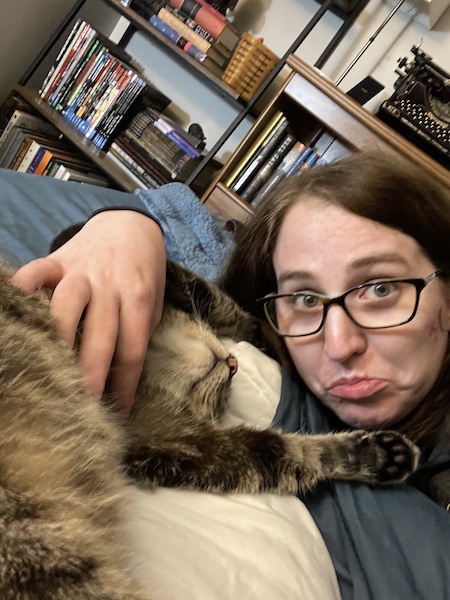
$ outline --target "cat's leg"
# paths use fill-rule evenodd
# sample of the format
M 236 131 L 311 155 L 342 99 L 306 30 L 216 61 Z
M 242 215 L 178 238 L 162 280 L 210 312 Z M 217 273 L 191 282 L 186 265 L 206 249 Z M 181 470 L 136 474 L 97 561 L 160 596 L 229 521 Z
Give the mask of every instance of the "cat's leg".
M 312 489 L 318 482 L 329 479 L 355 480 L 373 484 L 404 481 L 417 465 L 419 452 L 415 446 L 403 436 L 395 432 L 369 432 L 361 431 L 324 435 L 305 435 L 283 434 L 273 430 L 257 430 L 244 427 L 220 429 L 209 423 L 203 423 L 196 430 L 173 428 L 171 440 L 159 440 L 155 446 L 141 446 L 130 450 L 127 462 L 129 475 L 140 482 L 148 481 L 158 485 L 210 491 L 221 493 L 233 492 L 250 493 L 268 492 L 289 493 L 304 492 Z
M 138 588 L 133 579 L 112 555 L 111 550 L 104 537 L 89 521 L 72 518 L 69 510 L 65 519 L 51 519 L 51 513 L 41 503 L 23 494 L 17 494 L 0 487 L 0 599 L 9 600 L 150 600 Z

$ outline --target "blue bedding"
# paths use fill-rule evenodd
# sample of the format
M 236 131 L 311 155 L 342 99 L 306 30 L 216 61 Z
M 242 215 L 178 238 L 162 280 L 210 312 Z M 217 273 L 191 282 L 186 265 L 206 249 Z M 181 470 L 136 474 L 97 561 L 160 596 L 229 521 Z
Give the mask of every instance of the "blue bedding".
M 223 221 L 211 215 L 190 189 L 182 183 L 172 183 L 155 190 L 147 190 L 132 194 L 101 187 L 64 181 L 0 169 L 0 256 L 17 266 L 47 254 L 52 240 L 61 231 L 70 225 L 86 220 L 96 210 L 103 207 L 128 206 L 148 211 L 159 220 L 165 236 L 168 256 L 209 280 L 215 280 L 225 259 L 233 245 L 233 235 L 226 229 Z
M 135 195 L 102 187 L 56 180 L 52 178 L 20 173 L 0 168 L 0 256 L 19 266 L 33 259 L 47 254 L 51 242 L 55 235 L 68 226 L 84 220 L 94 211 L 105 206 L 127 206 L 145 209 L 142 201 Z

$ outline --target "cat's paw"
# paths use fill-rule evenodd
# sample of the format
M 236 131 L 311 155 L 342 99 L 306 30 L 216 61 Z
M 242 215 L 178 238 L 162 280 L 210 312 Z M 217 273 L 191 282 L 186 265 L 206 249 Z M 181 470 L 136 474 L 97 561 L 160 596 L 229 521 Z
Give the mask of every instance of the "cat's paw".
M 414 472 L 418 465 L 420 454 L 419 450 L 406 436 L 394 431 L 377 431 L 373 432 L 357 431 L 350 435 L 356 436 L 353 459 L 360 467 L 365 464 L 367 477 L 362 478 L 371 484 L 396 483 L 404 481 Z

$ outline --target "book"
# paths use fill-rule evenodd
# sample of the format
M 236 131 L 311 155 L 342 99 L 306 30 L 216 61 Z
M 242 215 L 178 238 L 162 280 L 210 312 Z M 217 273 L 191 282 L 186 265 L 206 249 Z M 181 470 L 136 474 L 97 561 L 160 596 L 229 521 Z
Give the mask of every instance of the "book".
M 84 54 L 89 47 L 96 34 L 95 30 L 87 23 L 78 36 L 73 48 L 70 58 L 64 66 L 63 64 L 60 70 L 60 75 L 48 91 L 45 98 L 48 103 L 53 106 L 58 102 L 60 95 L 64 92 L 64 88 L 72 81 L 73 75 L 77 68 Z
M 127 130 L 118 137 L 115 141 L 125 148 L 136 160 L 138 162 L 144 166 L 162 183 L 168 183 L 175 179 L 171 171 L 161 164 L 157 157 L 151 152 L 149 148 L 142 144 L 140 139 Z
M 55 138 L 59 137 L 60 133 L 55 127 L 40 117 L 31 113 L 16 108 L 6 124 L 0 137 L 0 152 L 9 142 L 14 131 L 18 129 L 26 129 L 30 132 L 34 132 L 51 136 Z
M 212 43 L 215 42 L 215 38 L 205 29 L 199 25 L 192 19 L 181 13 L 176 9 L 168 4 L 163 7 L 170 12 L 179 20 L 185 24 L 208 42 Z
M 145 111 L 136 115 L 135 119 L 144 124 L 153 123 L 156 128 L 163 133 L 193 158 L 201 156 L 201 151 L 197 149 L 201 142 L 200 139 L 187 132 L 177 123 L 168 117 L 153 109 L 147 108 Z
M 243 157 L 239 160 L 237 164 L 230 174 L 224 182 L 226 187 L 231 187 L 241 172 L 259 150 L 264 142 L 283 117 L 284 116 L 282 111 L 276 111 L 265 126 L 261 132 L 245 153 Z
M 309 148 L 303 143 L 298 140 L 283 159 L 280 164 L 262 186 L 254 198 L 252 202 L 254 206 L 258 205 L 268 194 L 278 182 L 285 178 L 287 173 L 298 158 L 304 154 L 302 153 L 309 152 Z
M 242 170 L 231 187 L 234 192 L 239 194 L 243 188 L 251 179 L 255 175 L 257 170 L 262 163 L 272 152 L 276 148 L 280 141 L 284 136 L 289 123 L 284 115 L 261 144 L 256 153 Z
M 296 142 L 296 138 L 292 134 L 287 133 L 279 145 L 267 159 L 262 164 L 253 178 L 245 184 L 243 189 L 239 193 L 241 199 L 251 203 L 253 198 L 265 182 L 282 161 L 284 157 L 290 150 Z
M 55 89 L 63 74 L 72 62 L 76 53 L 90 26 L 86 21 L 81 20 L 78 28 L 74 36 L 71 44 L 70 44 L 61 60 L 57 64 L 54 72 L 47 84 L 40 94 L 43 99 L 48 99 Z
M 113 142 L 110 148 L 110 152 L 117 155 L 119 159 L 123 159 L 130 171 L 134 174 L 150 188 L 156 189 L 162 184 L 147 170 L 140 164 L 116 142 Z
M 172 13 L 164 7 L 159 11 L 157 16 L 164 22 L 186 39 L 196 46 L 198 49 L 206 54 L 211 46 L 211 43 L 198 34 L 181 20 L 177 18 L 176 13 Z
M 127 163 L 118 155 L 110 149 L 106 154 L 107 158 L 115 164 L 133 183 L 137 189 L 148 189 L 148 186 L 138 177 L 131 171 Z
M 207 30 L 213 37 L 218 38 L 221 33 L 227 26 L 227 21 L 223 15 L 205 3 L 204 5 L 194 0 L 169 0 L 169 4 Z
M 153 15 L 150 19 L 149 23 L 157 30 L 188 54 L 196 60 L 201 61 L 207 56 L 198 48 L 191 42 L 182 36 L 175 30 L 157 16 Z
M 62 62 L 68 53 L 75 37 L 82 26 L 83 22 L 79 17 L 75 22 L 69 34 L 65 40 L 60 50 L 57 55 L 53 64 L 39 89 L 39 95 L 43 96 L 48 88 L 52 79 L 52 78 L 56 77 L 57 71 L 61 66 Z

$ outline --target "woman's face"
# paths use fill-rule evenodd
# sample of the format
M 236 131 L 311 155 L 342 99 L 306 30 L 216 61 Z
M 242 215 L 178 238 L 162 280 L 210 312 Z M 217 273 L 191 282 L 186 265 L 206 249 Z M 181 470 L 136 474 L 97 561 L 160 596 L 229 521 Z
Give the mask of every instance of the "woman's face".
M 323 329 L 312 336 L 285 339 L 288 350 L 301 377 L 312 392 L 344 422 L 353 427 L 372 429 L 391 426 L 398 422 L 419 404 L 433 385 L 444 359 L 450 325 L 450 305 L 441 282 L 436 278 L 422 291 L 417 314 L 411 322 L 389 329 L 368 330 L 357 326 L 339 305 L 330 306 Z M 378 279 L 403 277 L 424 278 L 436 269 L 413 238 L 396 230 L 362 217 L 320 199 L 310 198 L 295 205 L 286 216 L 279 233 L 273 259 L 279 292 L 310 291 L 334 297 L 355 286 Z

